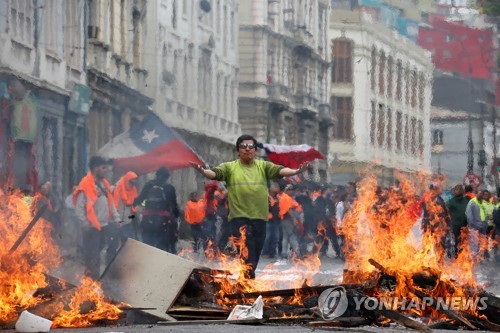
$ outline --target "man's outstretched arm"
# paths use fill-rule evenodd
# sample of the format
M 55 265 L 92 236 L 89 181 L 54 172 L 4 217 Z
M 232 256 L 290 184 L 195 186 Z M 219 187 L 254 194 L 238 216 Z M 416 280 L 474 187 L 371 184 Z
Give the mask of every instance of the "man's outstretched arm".
M 279 175 L 285 177 L 294 176 L 302 173 L 308 169 L 310 167 L 310 163 L 308 162 L 304 162 L 306 163 L 301 164 L 299 168 L 298 169 L 294 169 L 288 168 L 286 167 L 280 170 Z
M 189 162 L 194 169 L 199 173 L 205 177 L 209 179 L 213 180 L 216 178 L 216 174 L 213 170 L 207 169 L 202 166 L 198 164 L 193 162 Z

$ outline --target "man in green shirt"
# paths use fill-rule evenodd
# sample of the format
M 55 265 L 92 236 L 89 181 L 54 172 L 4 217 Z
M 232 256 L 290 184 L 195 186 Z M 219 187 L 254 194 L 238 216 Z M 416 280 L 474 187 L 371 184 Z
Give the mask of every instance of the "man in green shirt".
M 285 176 L 293 176 L 301 173 L 309 168 L 310 163 L 304 163 L 297 169 L 288 168 L 266 161 L 255 159 L 257 148 L 257 140 L 249 135 L 241 135 L 236 142 L 236 150 L 240 159 L 222 164 L 211 169 L 206 169 L 202 166 L 195 163 L 190 163 L 200 174 L 212 180 L 225 181 L 227 185 L 229 212 L 229 220 L 232 226 L 232 235 L 239 238 L 241 228 L 245 228 L 246 247 L 249 254 L 240 253 L 243 261 L 248 267 L 248 278 L 255 278 L 255 273 L 266 236 L 266 222 L 268 218 L 268 195 L 267 181 L 271 179 L 278 179 Z
M 467 226 L 467 222 L 466 209 L 470 198 L 464 195 L 464 189 L 461 184 L 457 184 L 453 189 L 453 197 L 449 199 L 446 203 L 450 216 L 450 228 L 454 236 L 455 241 L 454 252 L 454 256 L 456 257 L 461 249 L 459 245 L 462 244 L 462 238 L 460 237 L 462 228 Z

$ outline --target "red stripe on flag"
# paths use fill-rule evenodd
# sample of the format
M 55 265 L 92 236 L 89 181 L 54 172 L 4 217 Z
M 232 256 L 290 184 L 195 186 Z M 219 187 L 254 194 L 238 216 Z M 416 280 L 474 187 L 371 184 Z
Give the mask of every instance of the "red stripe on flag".
M 281 165 L 286 167 L 293 168 L 297 168 L 303 163 L 312 161 L 316 159 L 324 159 L 324 155 L 323 155 L 315 149 L 311 149 L 307 151 L 298 151 L 283 153 L 279 153 L 267 152 L 267 156 L 273 163 Z
M 199 164 L 204 164 L 191 149 L 187 147 L 180 140 L 176 139 L 168 142 L 142 155 L 125 158 L 115 158 L 113 164 L 116 169 L 126 172 L 127 171 L 132 171 L 142 174 L 152 172 L 163 166 L 171 170 L 189 167 L 189 162 L 192 161 Z

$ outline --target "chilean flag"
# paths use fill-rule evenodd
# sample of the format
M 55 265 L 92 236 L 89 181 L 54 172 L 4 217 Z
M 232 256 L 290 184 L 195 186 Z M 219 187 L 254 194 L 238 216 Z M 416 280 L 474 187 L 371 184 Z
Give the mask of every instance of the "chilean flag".
M 100 149 L 98 155 L 113 159 L 113 167 L 121 171 L 133 171 L 137 173 L 143 174 L 155 171 L 162 166 L 172 170 L 188 167 L 190 161 L 203 165 L 204 163 L 200 157 L 185 143 L 179 139 L 174 131 L 163 123 L 161 119 L 156 115 L 152 113 L 141 122 L 131 126 L 131 129 L 117 136 Z
M 265 150 L 269 159 L 274 163 L 287 167 L 292 168 L 297 168 L 303 163 L 312 161 L 316 159 L 325 159 L 324 155 L 312 147 L 308 145 L 304 144 L 300 145 L 285 145 L 263 144 Z

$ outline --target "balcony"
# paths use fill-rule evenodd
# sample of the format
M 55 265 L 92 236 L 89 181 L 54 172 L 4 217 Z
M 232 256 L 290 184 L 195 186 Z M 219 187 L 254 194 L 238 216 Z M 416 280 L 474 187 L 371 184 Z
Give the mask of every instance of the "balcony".
M 273 102 L 280 104 L 289 104 L 290 100 L 290 97 L 289 88 L 285 86 L 279 85 L 273 84 L 275 85 L 269 85 L 267 86 L 268 98 Z
M 296 109 L 305 112 L 311 112 L 315 114 L 319 113 L 318 112 L 318 100 L 311 95 L 309 94 L 300 93 L 294 96 L 294 101 Z

